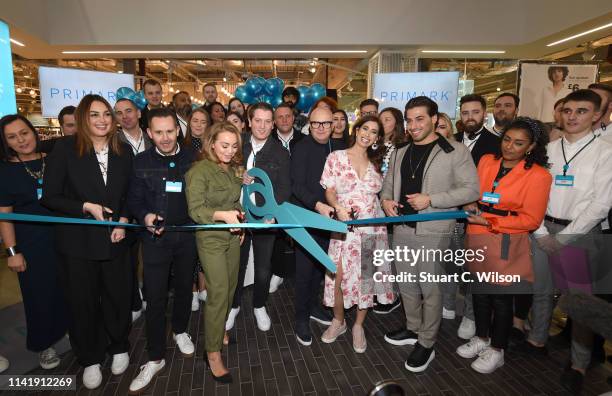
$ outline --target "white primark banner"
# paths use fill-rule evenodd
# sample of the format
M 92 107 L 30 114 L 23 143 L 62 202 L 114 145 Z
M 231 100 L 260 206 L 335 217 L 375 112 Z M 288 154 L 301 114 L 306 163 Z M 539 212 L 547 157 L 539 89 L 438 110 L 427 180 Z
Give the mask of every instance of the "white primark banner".
M 374 97 L 379 103 L 380 110 L 389 107 L 394 107 L 403 112 L 406 104 L 411 98 L 418 96 L 426 96 L 438 103 L 439 111 L 448 114 L 451 118 L 455 118 L 457 101 L 459 77 L 459 72 L 410 72 L 408 73 L 379 73 L 374 75 Z
M 56 118 L 62 108 L 69 105 L 77 106 L 80 100 L 87 94 L 98 94 L 102 96 L 113 105 L 116 101 L 115 94 L 118 88 L 125 87 L 134 88 L 134 76 L 131 74 L 123 74 L 82 70 L 67 68 L 48 67 L 40 66 L 39 71 L 40 90 L 42 113 L 42 117 Z

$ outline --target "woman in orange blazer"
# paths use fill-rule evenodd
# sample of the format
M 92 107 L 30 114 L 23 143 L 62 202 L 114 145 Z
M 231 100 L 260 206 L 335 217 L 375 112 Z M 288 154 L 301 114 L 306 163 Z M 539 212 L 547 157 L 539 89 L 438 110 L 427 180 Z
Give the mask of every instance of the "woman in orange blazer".
M 540 226 L 546 211 L 551 183 L 551 176 L 547 169 L 546 145 L 548 141 L 548 135 L 541 121 L 520 117 L 509 124 L 502 135 L 501 156 L 487 155 L 480 160 L 478 168 L 480 183 L 480 200 L 466 208 L 474 213 L 468 219 L 466 247 L 470 249 L 484 249 L 481 259 L 477 257 L 469 263 L 469 269 L 473 274 L 474 286 L 481 290 L 472 290 L 477 335 L 467 343 L 457 348 L 457 353 L 464 358 L 479 357 L 470 365 L 477 372 L 488 374 L 504 364 L 504 356 L 513 322 L 513 297 L 511 285 L 521 281 L 533 282 L 529 234 Z

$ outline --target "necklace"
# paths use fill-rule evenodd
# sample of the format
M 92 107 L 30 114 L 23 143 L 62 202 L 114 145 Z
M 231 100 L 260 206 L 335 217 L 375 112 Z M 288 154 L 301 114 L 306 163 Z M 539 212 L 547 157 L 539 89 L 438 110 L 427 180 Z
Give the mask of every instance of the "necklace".
M 45 162 L 44 158 L 41 153 L 42 166 L 40 171 L 34 171 L 29 168 L 17 155 L 17 157 L 21 163 L 24 167 L 26 171 L 29 175 L 30 176 L 39 182 L 43 179 L 45 168 Z
M 413 150 L 414 145 L 413 143 L 410 147 L 409 168 L 410 168 L 411 178 L 414 179 L 416 174 L 420 166 L 423 161 L 428 155 L 429 154 L 429 150 L 427 149 L 420 159 L 416 166 L 417 167 L 413 170 L 412 164 Z

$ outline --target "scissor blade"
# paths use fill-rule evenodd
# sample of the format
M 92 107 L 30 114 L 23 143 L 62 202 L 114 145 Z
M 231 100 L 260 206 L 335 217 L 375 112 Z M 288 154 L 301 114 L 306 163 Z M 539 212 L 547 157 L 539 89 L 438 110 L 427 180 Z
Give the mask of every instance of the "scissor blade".
M 288 234 L 308 252 L 331 272 L 336 274 L 336 266 L 327 253 L 323 251 L 319 245 L 310 235 L 304 228 L 294 228 L 292 229 L 287 229 L 284 231 Z
M 307 228 L 312 228 L 342 233 L 347 233 L 348 229 L 345 223 L 328 218 L 319 214 L 290 203 L 285 202 L 279 206 L 287 216 L 287 219 L 282 221 L 283 223 L 294 224 L 300 224 Z

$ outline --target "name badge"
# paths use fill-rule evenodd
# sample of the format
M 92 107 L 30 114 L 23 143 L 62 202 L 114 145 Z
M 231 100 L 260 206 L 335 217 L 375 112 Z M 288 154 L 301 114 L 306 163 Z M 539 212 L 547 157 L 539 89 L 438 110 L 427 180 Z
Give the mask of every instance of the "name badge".
M 556 175 L 555 178 L 555 185 L 558 186 L 563 186 L 572 187 L 574 184 L 574 176 L 572 175 Z
M 39 199 L 39 201 L 42 197 L 42 188 L 37 188 L 37 199 Z
M 180 193 L 182 190 L 182 182 L 180 182 L 166 181 L 166 192 Z
M 485 192 L 482 197 L 481 201 L 486 203 L 497 204 L 500 202 L 501 195 L 497 193 Z

